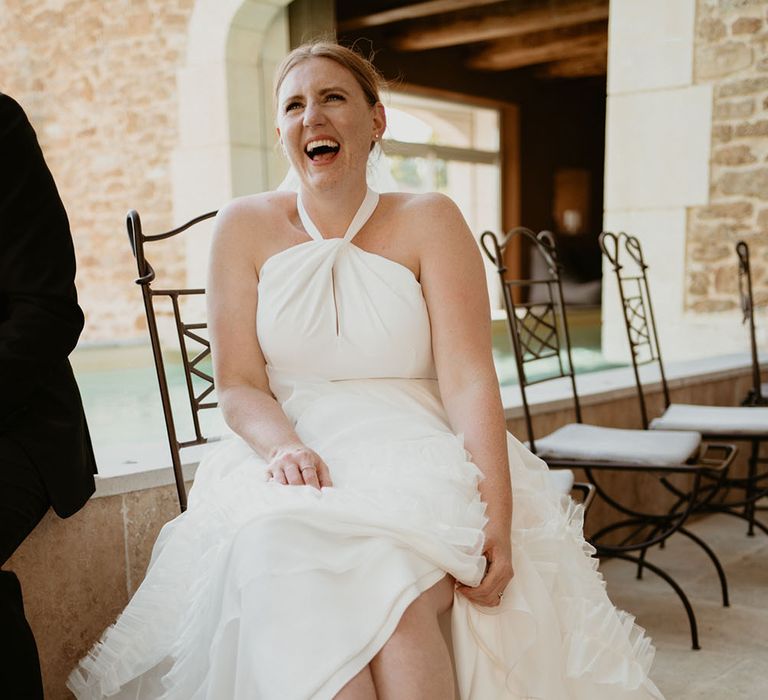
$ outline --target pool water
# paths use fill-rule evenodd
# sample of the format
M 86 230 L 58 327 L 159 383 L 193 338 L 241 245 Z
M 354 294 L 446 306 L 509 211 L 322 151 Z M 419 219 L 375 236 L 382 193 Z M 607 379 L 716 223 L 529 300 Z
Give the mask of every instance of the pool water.
M 140 345 L 78 348 L 70 357 L 81 392 L 98 461 L 107 473 L 113 465 L 145 462 L 149 451 L 154 450 L 153 460 L 167 463 L 166 430 L 151 350 L 148 345 Z M 569 317 L 574 365 L 578 374 L 614 367 L 600 355 L 599 308 L 573 311 Z M 181 358 L 172 354 L 166 360 L 167 377 L 175 409 L 174 415 L 178 437 L 183 440 L 194 437 Z M 517 385 L 517 372 L 505 321 L 496 319 L 493 323 L 493 353 L 500 385 Z M 201 411 L 202 430 L 205 435 L 218 435 L 228 432 L 219 410 Z M 548 358 L 526 368 L 530 379 L 554 374 L 557 358 Z M 163 452 L 157 457 L 158 447 Z
M 166 445 L 167 437 L 157 378 L 149 345 L 78 348 L 70 358 L 82 397 L 100 472 L 108 473 L 119 464 L 127 465 L 152 460 L 167 465 L 169 461 Z M 175 358 L 171 355 L 166 361 L 166 373 L 174 408 L 177 437 L 181 440 L 194 439 L 194 433 L 180 354 Z M 200 413 L 203 435 L 219 435 L 228 431 L 218 410 L 205 410 Z
M 572 346 L 571 356 L 576 373 L 581 374 L 621 366 L 620 364 L 608 362 L 601 353 L 601 312 L 599 307 L 575 307 L 568 310 L 568 319 L 569 333 Z M 492 331 L 493 355 L 499 381 L 502 386 L 518 384 L 517 367 L 506 319 L 500 317 L 492 322 Z M 529 381 L 541 379 L 561 374 L 557 357 L 550 357 L 525 364 L 525 371 Z M 561 357 L 562 365 L 567 370 L 567 357 Z

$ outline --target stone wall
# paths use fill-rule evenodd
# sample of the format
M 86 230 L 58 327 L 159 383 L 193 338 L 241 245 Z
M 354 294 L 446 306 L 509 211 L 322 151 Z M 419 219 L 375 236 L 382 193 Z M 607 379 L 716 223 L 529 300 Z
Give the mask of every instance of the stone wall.
M 195 0 L 52 0 L 42 2 L 3 0 L 0 18 L 0 87 L 22 104 L 34 126 L 70 217 L 78 261 L 77 285 L 87 321 L 83 339 L 103 342 L 145 336 L 143 311 L 138 291 L 132 281 L 136 274 L 125 231 L 124 216 L 131 207 L 141 211 L 146 232 L 165 230 L 173 225 L 171 155 L 178 138 L 177 71 L 184 61 L 188 23 Z M 184 252 L 167 248 L 156 261 L 158 268 L 167 271 L 171 283 L 184 281 Z
M 145 338 L 143 311 L 133 280 L 135 270 L 125 236 L 123 218 L 129 207 L 140 209 L 147 232 L 163 230 L 175 224 L 172 156 L 180 141 L 178 75 L 184 64 L 194 0 L 116 0 L 108 5 L 96 0 L 54 0 L 32 3 L 21 0 L 4 0 L 0 14 L 0 36 L 12 38 L 0 43 L 0 86 L 23 104 L 33 122 L 71 218 L 79 266 L 77 283 L 87 319 L 84 341 L 107 341 Z M 690 313 L 687 323 L 714 322 L 711 311 L 731 328 L 737 305 L 734 242 L 741 237 L 751 242 L 757 304 L 768 302 L 768 45 L 768 0 L 696 0 L 693 77 L 694 87 L 713 90 L 709 202 L 686 202 L 686 242 L 671 264 L 686 271 L 681 291 L 673 290 L 673 311 Z M 613 57 L 612 92 L 629 90 L 637 100 L 648 96 L 649 85 L 633 78 L 652 71 L 645 53 L 641 62 L 625 64 Z M 172 286 L 183 281 L 188 262 L 179 247 L 167 246 L 153 260 Z M 607 210 L 646 210 L 672 206 L 644 186 L 636 188 L 642 201 L 614 201 L 613 192 L 606 193 Z M 612 219 L 606 211 L 607 223 L 642 234 L 643 221 Z M 652 6 L 667 7 L 657 1 L 643 5 L 642 15 L 660 27 Z M 719 352 L 734 351 L 735 347 L 706 342 L 696 344 Z M 254 171 L 251 159 L 239 156 L 240 170 Z M 613 167 L 605 187 L 623 180 Z M 614 100 L 615 122 L 632 122 L 618 113 L 619 100 Z M 618 48 L 632 44 L 623 34 L 612 43 Z M 617 156 L 637 171 L 637 158 L 625 159 L 623 151 Z M 657 56 L 681 42 L 675 40 L 654 51 Z M 611 13 L 616 19 L 624 4 L 614 2 Z M 254 120 L 250 107 L 242 110 L 248 123 Z M 189 85 L 212 98 L 207 86 Z M 667 344 L 673 348 L 682 340 L 671 336 Z M 676 327 L 677 317 L 668 319 L 664 327 Z M 665 82 L 659 95 L 668 96 L 669 86 Z M 692 165 L 685 180 L 696 180 Z M 658 70 L 669 74 L 668 60 Z M 637 40 L 647 46 L 648 35 Z M 675 161 L 688 156 L 674 153 Z
M 713 85 L 712 142 L 710 169 L 710 202 L 707 206 L 690 207 L 688 214 L 686 308 L 694 312 L 715 312 L 735 309 L 738 305 L 737 271 L 734 247 L 737 240 L 744 239 L 750 246 L 754 290 L 757 304 L 768 304 L 768 2 L 764 0 L 698 0 L 694 60 L 694 83 Z

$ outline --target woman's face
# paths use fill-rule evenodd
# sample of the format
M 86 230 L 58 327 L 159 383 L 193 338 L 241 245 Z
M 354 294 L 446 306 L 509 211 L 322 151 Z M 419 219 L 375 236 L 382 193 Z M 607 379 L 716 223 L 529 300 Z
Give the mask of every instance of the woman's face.
M 362 89 L 350 71 L 333 60 L 314 56 L 297 64 L 285 77 L 278 95 L 277 132 L 287 155 L 303 184 L 322 189 L 333 186 L 344 178 L 364 177 L 371 143 L 382 135 L 386 124 L 383 106 L 379 103 L 371 107 L 366 100 Z

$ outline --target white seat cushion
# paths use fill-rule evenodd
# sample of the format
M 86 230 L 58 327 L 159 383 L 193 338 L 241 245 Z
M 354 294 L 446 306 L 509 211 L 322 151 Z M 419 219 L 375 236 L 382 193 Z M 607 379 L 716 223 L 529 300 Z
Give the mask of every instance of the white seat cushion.
M 555 469 L 548 472 L 551 483 L 558 492 L 566 495 L 571 493 L 575 479 L 574 474 L 570 469 Z
M 726 434 L 755 435 L 768 434 L 768 407 L 713 406 L 681 404 L 671 404 L 662 416 L 652 420 L 649 427 L 653 430 L 695 430 L 704 434 Z
M 768 383 L 762 383 L 761 386 L 761 392 L 762 396 L 767 397 L 768 397 Z
M 574 423 L 564 426 L 544 438 L 536 440 L 536 453 L 543 459 L 571 459 L 598 462 L 623 462 L 643 465 L 672 466 L 682 464 L 698 451 L 702 436 L 696 432 L 682 432 L 656 433 L 644 430 L 619 429 Z

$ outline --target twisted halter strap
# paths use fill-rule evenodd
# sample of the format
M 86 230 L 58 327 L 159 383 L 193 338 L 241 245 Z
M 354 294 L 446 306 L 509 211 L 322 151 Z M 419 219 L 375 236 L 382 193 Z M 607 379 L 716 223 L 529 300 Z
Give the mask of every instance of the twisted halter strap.
M 377 206 L 380 198 L 379 194 L 368 187 L 366 195 L 344 234 L 342 241 L 351 241 L 352 239 L 370 218 Z M 315 240 L 334 240 L 332 239 L 325 239 L 315 224 L 309 216 L 302 201 L 300 192 L 297 195 L 297 208 L 300 219 L 307 233 Z

